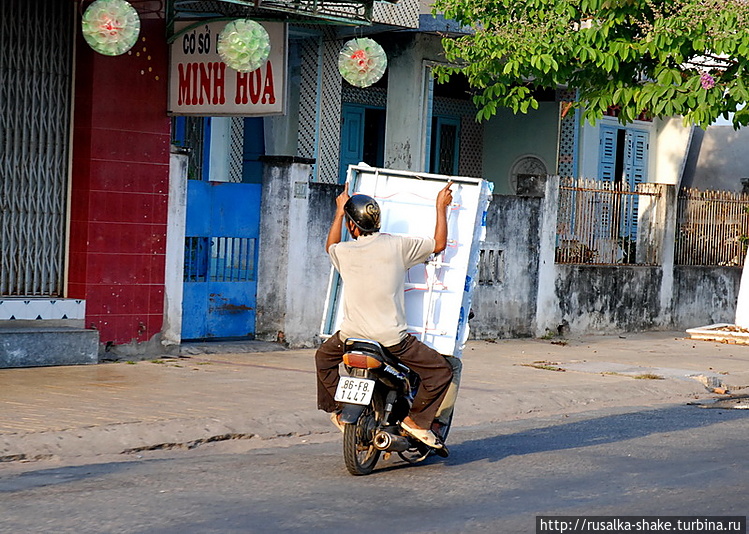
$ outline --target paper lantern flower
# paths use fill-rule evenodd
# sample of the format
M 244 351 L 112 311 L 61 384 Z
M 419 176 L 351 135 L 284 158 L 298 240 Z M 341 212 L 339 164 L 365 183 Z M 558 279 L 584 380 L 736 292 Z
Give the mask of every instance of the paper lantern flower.
M 342 49 L 339 55 L 338 67 L 341 75 L 349 84 L 359 87 L 367 87 L 377 82 L 383 75 L 387 66 L 387 57 L 382 47 L 376 42 L 368 37 L 349 40 Z
M 219 35 L 217 50 L 222 60 L 231 68 L 241 72 L 251 72 L 261 67 L 268 59 L 271 47 L 269 35 L 263 26 L 257 22 L 247 19 L 230 21 Z
M 140 30 L 140 20 L 137 12 L 131 4 L 124 0 L 96 0 L 86 10 L 82 19 L 82 31 L 85 41 L 97 52 L 105 55 L 114 56 L 120 55 L 131 49 L 137 41 Z

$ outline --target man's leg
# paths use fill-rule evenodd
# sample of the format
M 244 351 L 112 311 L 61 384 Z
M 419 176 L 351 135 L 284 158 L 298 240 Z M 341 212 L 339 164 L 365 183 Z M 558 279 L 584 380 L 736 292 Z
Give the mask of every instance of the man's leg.
M 318 409 L 328 412 L 336 412 L 339 408 L 338 404 L 334 399 L 335 393 L 339 379 L 339 365 L 342 361 L 344 351 L 344 347 L 337 331 L 326 341 L 319 347 L 315 354 L 315 359 L 317 374 L 317 397 Z
M 436 414 L 435 418 L 438 423 L 443 426 L 449 424 L 451 421 L 458 392 L 462 370 L 462 361 L 458 358 L 451 356 L 445 356 L 446 359 L 452 368 L 453 376 L 447 392 Z
M 452 378 L 452 368 L 444 356 L 421 342 L 414 337 L 409 335 L 403 342 L 387 349 L 392 355 L 399 359 L 419 375 L 421 382 L 416 394 L 410 414 L 411 419 L 419 428 L 430 429 L 436 413 L 446 394 Z

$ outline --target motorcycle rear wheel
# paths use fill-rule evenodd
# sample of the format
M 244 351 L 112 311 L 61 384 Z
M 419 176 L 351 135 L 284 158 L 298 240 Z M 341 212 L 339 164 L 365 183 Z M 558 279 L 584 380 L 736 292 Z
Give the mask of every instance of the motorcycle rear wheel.
M 374 437 L 379 426 L 381 410 L 377 410 L 379 395 L 375 394 L 371 403 L 364 410 L 355 424 L 346 424 L 344 429 L 343 444 L 343 454 L 346 467 L 350 474 L 357 476 L 371 474 L 382 452 L 374 447 Z

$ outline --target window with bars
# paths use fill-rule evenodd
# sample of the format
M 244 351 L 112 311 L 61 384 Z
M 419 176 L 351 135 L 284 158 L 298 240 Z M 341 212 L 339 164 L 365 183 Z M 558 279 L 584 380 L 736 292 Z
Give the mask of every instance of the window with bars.
M 504 278 L 504 250 L 497 245 L 488 244 L 484 244 L 480 250 L 479 265 L 479 274 L 478 281 L 479 285 L 493 285 L 502 283 Z
M 257 242 L 256 238 L 220 237 L 186 237 L 185 246 L 185 259 L 184 282 L 243 282 L 256 280 Z
M 430 172 L 448 175 L 456 175 L 458 172 L 459 156 L 459 142 L 460 136 L 459 132 L 460 122 L 459 118 L 449 117 L 433 117 L 432 128 L 430 163 Z

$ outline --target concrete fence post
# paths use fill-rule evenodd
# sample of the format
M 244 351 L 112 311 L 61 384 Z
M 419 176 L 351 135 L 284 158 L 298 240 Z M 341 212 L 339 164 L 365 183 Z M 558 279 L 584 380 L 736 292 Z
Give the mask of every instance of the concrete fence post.
M 675 244 L 677 229 L 678 196 L 676 186 L 668 184 L 661 184 L 662 190 L 662 207 L 659 211 L 663 213 L 662 220 L 662 243 L 659 260 L 662 270 L 662 276 L 660 292 L 660 307 L 659 322 L 661 326 L 671 327 L 673 322 L 675 254 Z
M 310 337 L 301 317 L 294 312 L 300 298 L 304 299 L 304 291 L 299 291 L 299 286 L 304 284 L 307 277 L 307 235 L 309 178 L 314 160 L 292 156 L 265 156 L 262 192 L 257 294 L 256 327 L 256 338 L 284 342 L 297 346 L 301 344 L 298 336 Z
M 638 192 L 644 193 L 639 197 L 638 210 L 638 223 L 636 261 L 640 264 L 655 265 L 661 269 L 658 310 L 655 320 L 656 326 L 665 327 L 670 326 L 672 319 L 674 280 L 674 247 L 677 207 L 675 189 L 673 185 L 658 183 L 643 183 L 638 185 Z
M 166 256 L 164 302 L 164 316 L 161 335 L 161 342 L 165 347 L 178 346 L 181 342 L 183 289 L 186 224 L 188 155 L 173 151 L 170 156 L 170 164 L 167 229 L 166 240 Z
M 535 332 L 538 337 L 545 335 L 550 330 L 554 332 L 563 319 L 560 315 L 559 299 L 556 293 L 556 285 L 557 271 L 555 261 L 555 256 L 560 183 L 559 176 L 548 176 L 545 186 L 544 195 L 541 205 L 539 231 L 540 237 L 538 279 L 538 287 L 536 303 Z

